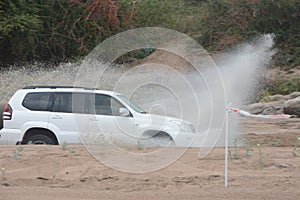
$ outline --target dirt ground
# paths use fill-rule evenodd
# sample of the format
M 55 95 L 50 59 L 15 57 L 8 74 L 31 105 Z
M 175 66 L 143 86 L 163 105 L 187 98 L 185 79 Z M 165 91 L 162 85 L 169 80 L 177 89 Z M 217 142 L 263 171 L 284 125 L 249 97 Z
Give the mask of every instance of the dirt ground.
M 126 173 L 114 170 L 102 164 L 91 156 L 82 145 L 52 146 L 0 146 L 0 165 L 2 172 L 0 190 L 0 199 L 26 199 L 31 200 L 46 199 L 120 199 L 124 200 L 129 199 L 300 199 L 300 146 L 294 151 L 295 138 L 300 137 L 300 119 L 285 119 L 275 120 L 247 119 L 242 122 L 242 132 L 245 146 L 230 149 L 231 155 L 229 161 L 229 188 L 224 188 L 224 148 L 215 148 L 205 159 L 198 159 L 199 148 L 189 148 L 182 157 L 166 168 L 151 173 L 139 174 Z M 150 150 L 137 148 L 136 151 L 146 151 Z M 262 144 L 258 148 L 257 144 Z

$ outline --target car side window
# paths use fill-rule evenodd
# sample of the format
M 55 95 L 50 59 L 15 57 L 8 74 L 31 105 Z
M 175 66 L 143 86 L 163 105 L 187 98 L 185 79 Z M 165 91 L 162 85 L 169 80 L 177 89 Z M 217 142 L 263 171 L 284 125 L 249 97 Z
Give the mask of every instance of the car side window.
M 87 93 L 72 93 L 73 95 L 72 94 L 73 113 L 76 113 L 87 114 L 90 106 L 91 102 L 89 98 L 89 94 Z
M 53 106 L 52 111 L 55 112 L 75 113 L 87 113 L 88 105 L 87 107 L 88 101 L 88 95 L 85 93 L 73 93 L 69 92 L 65 93 L 61 92 L 62 93 L 56 93 L 56 95 Z
M 96 94 L 95 97 L 95 113 L 98 115 L 104 115 L 119 116 L 119 109 L 121 108 L 125 108 L 119 101 L 112 97 L 108 95 L 100 94 Z
M 77 93 L 67 92 L 59 92 L 58 94 L 57 92 L 54 101 L 52 110 L 53 112 L 76 113 L 85 113 L 101 115 L 117 116 L 121 116 L 119 114 L 119 109 L 121 108 L 125 108 L 119 101 L 109 95 L 99 94 Z
M 54 112 L 59 112 L 72 113 L 72 93 L 57 93 L 55 97 L 55 98 L 52 110 Z
M 51 93 L 47 92 L 37 92 L 35 93 L 28 93 L 25 97 L 22 103 L 22 105 L 26 108 L 30 110 L 37 111 L 50 111 L 52 102 L 51 101 Z

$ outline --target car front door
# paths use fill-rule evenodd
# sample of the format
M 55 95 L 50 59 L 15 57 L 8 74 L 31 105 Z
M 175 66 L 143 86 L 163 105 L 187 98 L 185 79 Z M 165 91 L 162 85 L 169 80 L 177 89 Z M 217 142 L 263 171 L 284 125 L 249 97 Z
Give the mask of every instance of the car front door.
M 102 94 L 94 94 L 91 99 L 93 106 L 89 109 L 91 109 L 89 117 L 90 122 L 89 124 L 91 132 L 96 134 L 93 138 L 95 139 L 94 142 L 98 139 L 100 143 L 103 142 L 108 142 L 113 143 L 117 145 L 126 145 L 136 143 L 136 138 L 133 137 L 133 118 L 130 112 L 128 112 L 128 116 L 122 116 L 121 111 L 126 109 L 126 107 L 116 99 L 110 95 Z

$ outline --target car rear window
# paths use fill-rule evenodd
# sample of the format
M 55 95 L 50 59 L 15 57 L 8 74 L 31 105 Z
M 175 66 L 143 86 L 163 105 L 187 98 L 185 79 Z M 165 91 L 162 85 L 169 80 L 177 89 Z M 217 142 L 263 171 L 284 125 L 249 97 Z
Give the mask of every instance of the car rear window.
M 37 111 L 50 111 L 51 105 L 50 99 L 51 97 L 51 93 L 47 92 L 40 92 L 36 93 L 28 93 L 25 97 L 22 103 L 22 105 L 26 108 L 30 110 Z

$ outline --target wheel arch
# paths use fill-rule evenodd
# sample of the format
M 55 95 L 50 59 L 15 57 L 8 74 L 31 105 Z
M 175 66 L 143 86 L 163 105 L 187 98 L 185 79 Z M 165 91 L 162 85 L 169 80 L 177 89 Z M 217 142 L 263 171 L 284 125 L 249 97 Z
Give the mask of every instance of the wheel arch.
M 43 134 L 51 138 L 55 143 L 55 145 L 58 145 L 59 144 L 58 140 L 56 136 L 53 132 L 48 129 L 42 128 L 31 128 L 27 130 L 23 136 L 21 144 L 27 143 L 26 142 L 26 140 L 32 136 L 36 134 Z
M 165 136 L 169 137 L 172 141 L 175 141 L 171 134 L 168 133 L 168 132 L 160 130 L 149 130 L 145 131 L 142 135 L 143 138 L 147 138 L 161 136 Z

